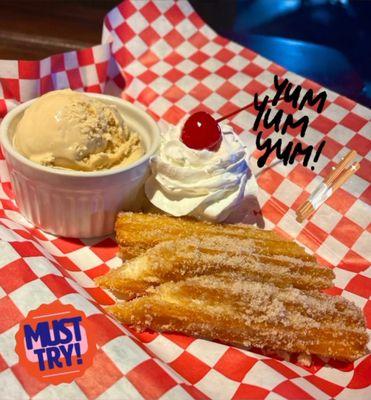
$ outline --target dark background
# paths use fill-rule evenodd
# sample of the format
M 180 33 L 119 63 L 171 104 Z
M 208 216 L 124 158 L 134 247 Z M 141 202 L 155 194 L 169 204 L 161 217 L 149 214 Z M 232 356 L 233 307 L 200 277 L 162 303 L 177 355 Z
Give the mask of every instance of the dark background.
M 310 78 L 367 106 L 371 106 L 371 1 L 367 0 L 197 0 L 191 0 L 192 4 L 206 22 L 221 34 L 246 46 L 292 71 Z M 119 0 L 74 0 L 68 1 L 50 0 L 38 1 L 0 0 L 0 59 L 40 59 L 56 53 L 92 46 L 100 42 L 102 22 L 107 12 L 120 2 Z

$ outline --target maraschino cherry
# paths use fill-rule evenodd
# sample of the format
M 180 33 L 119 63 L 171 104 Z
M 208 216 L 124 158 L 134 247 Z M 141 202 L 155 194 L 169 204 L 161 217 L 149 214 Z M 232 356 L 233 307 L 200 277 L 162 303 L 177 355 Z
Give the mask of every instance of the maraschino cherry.
M 186 120 L 182 129 L 181 136 L 181 140 L 187 147 L 198 150 L 202 150 L 217 151 L 221 145 L 222 139 L 222 134 L 219 122 L 231 117 L 252 106 L 255 102 L 252 102 L 247 105 L 232 112 L 227 115 L 223 116 L 216 120 L 208 113 L 204 111 L 200 111 L 193 114 Z M 267 103 L 271 103 L 274 99 L 270 99 Z
M 209 113 L 202 111 L 193 114 L 187 119 L 182 129 L 181 138 L 183 142 L 187 147 L 198 150 L 205 149 L 211 151 L 216 151 L 219 149 L 222 139 L 222 134 L 221 129 L 218 123 Z

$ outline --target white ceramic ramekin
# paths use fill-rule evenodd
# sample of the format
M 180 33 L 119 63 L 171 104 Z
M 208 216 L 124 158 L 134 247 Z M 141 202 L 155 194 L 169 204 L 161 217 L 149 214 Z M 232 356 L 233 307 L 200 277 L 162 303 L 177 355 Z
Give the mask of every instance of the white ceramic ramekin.
M 0 141 L 9 171 L 17 203 L 21 212 L 30 222 L 48 232 L 62 236 L 78 238 L 98 237 L 112 233 L 115 219 L 118 211 L 123 210 L 135 210 L 140 207 L 144 195 L 143 186 L 149 170 L 149 159 L 157 149 L 160 138 L 159 129 L 155 121 L 147 114 L 136 106 L 119 98 L 105 95 L 87 94 L 107 103 L 116 105 L 122 113 L 127 124 L 140 135 L 143 144 L 145 148 L 145 154 L 133 164 L 95 172 L 85 172 L 65 170 L 42 166 L 29 160 L 17 152 L 12 145 L 14 130 L 24 111 L 34 100 L 21 104 L 8 113 L 1 123 L 0 130 Z

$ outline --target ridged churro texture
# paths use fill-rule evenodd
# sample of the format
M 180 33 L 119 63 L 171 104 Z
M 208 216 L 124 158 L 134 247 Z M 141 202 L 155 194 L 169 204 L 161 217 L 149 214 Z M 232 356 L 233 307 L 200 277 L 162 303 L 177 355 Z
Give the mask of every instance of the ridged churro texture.
M 192 237 L 201 239 L 206 238 L 215 238 L 244 239 L 250 241 L 251 251 L 271 256 L 285 256 L 294 257 L 303 261 L 317 262 L 314 257 L 306 253 L 304 249 L 294 242 L 286 240 L 273 231 L 259 229 L 254 227 L 243 224 L 217 224 L 185 218 L 179 218 L 158 214 L 150 214 L 126 212 L 120 212 L 115 223 L 116 239 L 120 248 L 121 256 L 126 259 L 132 258 L 141 254 L 146 250 L 162 242 L 166 241 Z
M 365 354 L 368 339 L 361 310 L 349 301 L 340 297 L 323 294 L 318 290 L 332 286 L 333 270 L 318 266 L 315 257 L 308 254 L 296 243 L 283 239 L 275 233 L 240 224 L 234 225 L 223 225 L 161 215 L 135 213 L 119 213 L 116 224 L 116 233 L 122 257 L 128 259 L 122 266 L 97 279 L 99 285 L 112 291 L 121 300 L 107 309 L 119 320 L 140 330 L 148 328 L 159 331 L 177 332 L 246 347 L 257 347 L 268 351 L 296 353 L 304 355 L 314 354 L 342 360 L 352 361 Z
M 292 353 L 314 354 L 349 361 L 355 360 L 366 353 L 367 337 L 362 313 L 354 304 L 343 298 L 328 295 L 315 291 L 301 291 L 295 288 L 279 288 L 271 284 L 244 280 L 237 281 L 229 277 L 202 276 L 178 282 L 168 282 L 153 289 L 146 295 L 128 302 L 121 302 L 109 307 L 109 311 L 119 320 L 140 330 L 148 328 L 159 331 L 179 332 L 212 340 L 216 339 L 226 343 L 275 351 L 283 350 Z
M 179 281 L 186 278 L 204 275 L 227 275 L 236 280 L 245 279 L 275 284 L 280 287 L 292 286 L 304 290 L 324 289 L 332 286 L 334 275 L 331 269 L 318 266 L 315 262 L 305 261 L 300 258 L 279 254 L 279 248 L 276 243 L 268 248 L 257 247 L 255 240 L 218 236 L 209 238 L 192 238 L 163 242 L 147 250 L 141 255 L 124 263 L 122 267 L 114 269 L 105 275 L 97 279 L 98 284 L 114 292 L 116 296 L 128 300 L 137 296 L 143 295 L 148 288 L 170 281 Z

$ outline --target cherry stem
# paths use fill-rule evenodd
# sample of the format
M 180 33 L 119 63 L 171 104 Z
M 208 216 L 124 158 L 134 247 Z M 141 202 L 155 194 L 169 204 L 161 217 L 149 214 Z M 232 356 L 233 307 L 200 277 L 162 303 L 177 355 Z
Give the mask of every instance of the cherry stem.
M 219 123 L 226 119 L 231 117 L 237 114 L 242 111 L 247 109 L 253 105 L 254 103 L 254 101 L 245 106 L 224 116 L 223 116 L 216 120 L 217 123 Z M 267 101 L 267 103 L 271 103 L 275 100 L 273 99 L 271 99 Z M 283 100 L 284 98 L 282 95 L 277 101 Z M 260 102 L 259 104 L 261 104 Z

